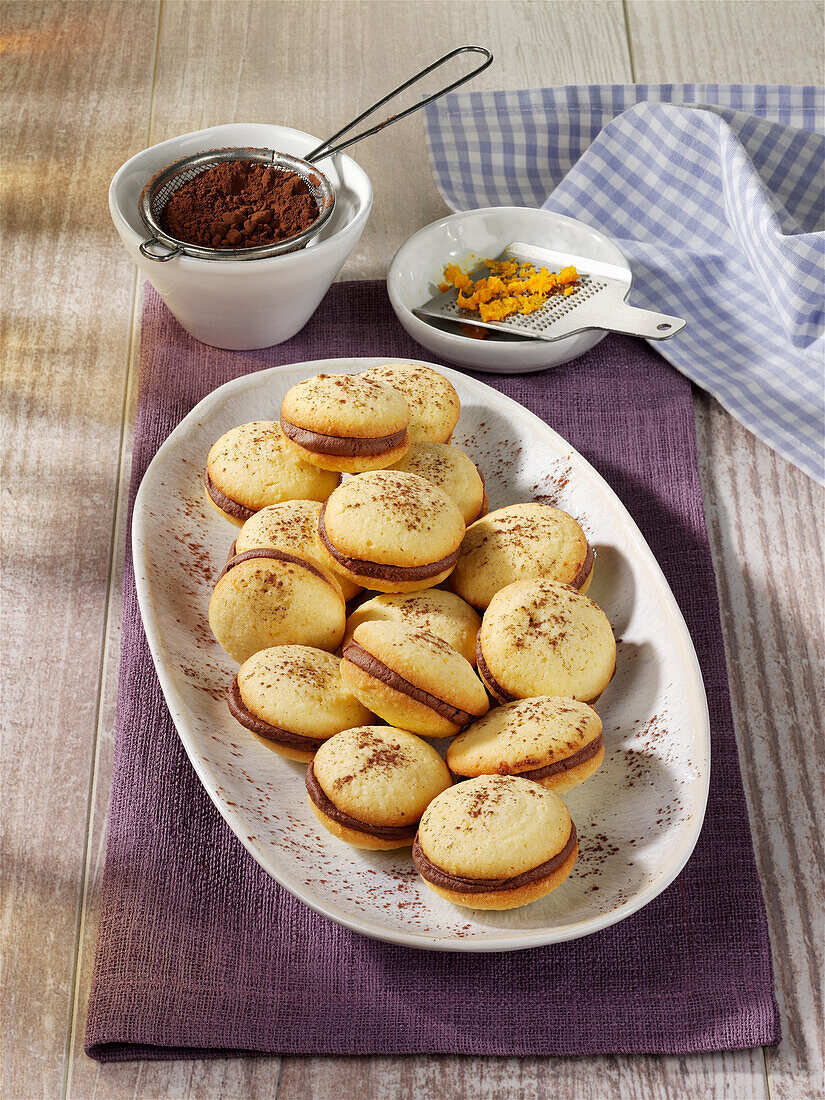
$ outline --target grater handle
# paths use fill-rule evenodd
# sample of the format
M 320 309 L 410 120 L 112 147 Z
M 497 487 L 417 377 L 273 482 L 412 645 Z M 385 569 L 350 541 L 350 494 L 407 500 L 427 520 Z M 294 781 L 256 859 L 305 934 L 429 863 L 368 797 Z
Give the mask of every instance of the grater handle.
M 687 322 L 681 318 L 631 306 L 624 302 L 607 303 L 602 300 L 597 303 L 585 302 L 570 314 L 571 326 L 574 322 L 576 329 L 592 327 L 653 340 L 666 340 L 683 330 Z

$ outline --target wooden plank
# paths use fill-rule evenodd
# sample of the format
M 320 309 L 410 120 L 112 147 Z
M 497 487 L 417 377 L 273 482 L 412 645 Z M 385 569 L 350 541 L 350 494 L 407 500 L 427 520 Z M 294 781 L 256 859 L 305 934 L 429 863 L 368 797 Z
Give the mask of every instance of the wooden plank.
M 823 54 L 823 6 L 815 0 L 644 0 L 626 0 L 635 82 L 684 82 L 822 84 L 825 65 Z
M 811 754 L 811 738 L 821 737 L 823 718 L 820 695 L 825 676 L 821 612 L 824 604 L 822 562 L 825 492 L 759 442 L 706 396 L 695 404 L 706 512 L 722 605 L 738 743 L 760 876 L 767 906 L 783 1031 L 782 1045 L 766 1052 L 771 1097 L 822 1097 L 825 1068 L 825 1019 L 821 994 L 825 984 L 821 916 L 825 908 L 825 860 L 820 829 L 825 813 L 821 756 Z
M 825 1030 L 822 997 L 825 948 L 820 928 L 825 896 L 821 827 L 825 808 L 821 761 L 811 756 L 810 738 L 823 730 L 820 696 L 824 674 L 821 612 L 823 605 L 823 490 L 749 434 L 706 395 L 697 395 L 695 407 L 705 506 L 719 587 L 739 748 L 760 875 L 767 904 L 783 1030 L 782 1045 L 766 1052 L 770 1092 L 776 1098 L 825 1096 Z M 818 3 L 652 3 L 630 0 L 628 14 L 636 75 L 638 81 L 683 80 L 821 83 L 825 66 L 822 6 Z
M 81 888 L 120 440 L 135 269 L 115 240 L 106 203 L 107 182 L 122 159 L 123 146 L 144 140 L 155 47 L 157 11 L 155 4 L 81 3 L 6 3 L 2 4 L 5 317 L 2 456 L 4 479 L 2 635 L 15 676 L 4 676 L 2 803 L 3 807 L 2 1012 L 6 1045 L 0 1090 L 4 1096 L 57 1096 L 61 1093 L 72 996 L 72 972 Z
M 419 1100 L 422 1096 L 450 1100 L 475 1100 L 480 1097 L 517 1097 L 521 1100 L 546 1100 L 550 1097 L 570 1097 L 579 1100 L 660 1100 L 715 1097 L 750 1099 L 765 1094 L 761 1089 L 760 1059 L 751 1052 L 726 1052 L 716 1055 L 682 1057 L 662 1056 L 612 1056 L 577 1058 L 492 1058 L 431 1055 L 384 1058 L 284 1059 L 277 1100 L 340 1100 L 341 1096 L 357 1100 Z
M 369 102 L 403 73 L 463 39 L 488 44 L 504 61 L 484 77 L 487 87 L 631 79 L 618 4 L 449 4 L 440 2 L 425 5 L 385 4 L 363 4 L 193 5 L 176 3 L 164 9 L 152 140 L 159 140 L 187 129 L 235 119 L 285 121 L 324 135 L 359 104 Z M 749 1052 L 685 1059 L 642 1058 L 481 1060 L 454 1058 L 295 1059 L 256 1059 L 95 1067 L 80 1052 L 94 929 L 108 787 L 119 615 L 114 600 L 109 624 L 101 728 L 102 736 L 90 849 L 88 905 L 83 933 L 71 1095 L 83 1096 L 272 1096 L 280 1083 L 280 1095 L 410 1096 L 543 1095 L 569 1095 L 653 1096 L 764 1095 L 759 1056 Z M 375 181 L 393 179 L 396 198 L 376 187 L 376 207 L 362 242 L 345 269 L 344 278 L 381 276 L 394 249 L 411 231 L 444 212 L 425 162 L 418 122 L 409 121 L 366 144 L 355 153 Z M 329 67 L 306 63 L 306 42 L 315 42 L 314 54 Z M 362 73 L 363 58 L 384 58 Z M 111 591 L 119 593 L 119 574 Z

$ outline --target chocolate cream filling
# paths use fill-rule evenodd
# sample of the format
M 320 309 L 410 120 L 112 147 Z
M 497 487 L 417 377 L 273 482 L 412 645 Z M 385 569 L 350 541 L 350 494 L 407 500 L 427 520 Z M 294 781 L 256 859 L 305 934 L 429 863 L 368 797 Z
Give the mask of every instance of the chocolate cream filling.
M 347 557 L 337 550 L 328 538 L 325 527 L 325 502 L 322 506 L 319 518 L 319 536 L 332 557 L 347 570 L 360 577 L 399 582 L 426 580 L 453 568 L 459 557 L 460 546 L 449 555 L 437 561 L 418 566 L 403 567 L 383 564 Z
M 493 676 L 485 660 L 482 652 L 479 632 L 476 644 L 476 655 L 478 671 L 489 690 L 502 702 L 508 702 L 515 701 L 518 697 L 511 694 L 504 689 Z M 601 692 L 595 696 L 584 701 L 590 703 L 596 702 L 600 696 Z M 611 678 L 615 675 L 615 665 Z
M 486 662 L 481 648 L 480 631 L 476 643 L 476 657 L 478 670 L 483 680 L 494 695 L 502 701 L 509 702 L 514 701 L 516 697 L 512 695 L 503 688 L 493 676 Z
M 374 826 L 352 817 L 341 810 L 331 801 L 321 787 L 314 772 L 313 763 L 308 763 L 306 771 L 306 786 L 309 797 L 318 809 L 326 816 L 347 828 L 385 840 L 413 839 L 417 830 L 417 824 L 396 827 L 388 826 Z
M 204 484 L 207 492 L 212 500 L 220 510 L 238 519 L 245 521 L 255 515 L 254 511 L 228 497 L 215 486 L 207 470 L 204 470 Z
M 583 586 L 592 570 L 594 562 L 594 553 L 589 543 L 587 545 L 587 552 L 583 563 L 578 573 L 574 579 L 569 582 L 570 586 L 578 590 Z
M 424 879 L 436 886 L 458 893 L 492 892 L 517 889 L 547 877 L 557 871 L 566 861 L 575 849 L 577 838 L 575 826 L 571 820 L 571 829 L 567 842 L 560 852 L 545 862 L 519 875 L 504 879 L 477 879 L 451 875 L 434 865 L 425 855 L 417 836 L 412 847 L 412 858 L 419 872 Z
M 303 751 L 314 752 L 320 748 L 325 740 L 302 736 L 269 724 L 256 716 L 246 707 L 241 696 L 237 675 L 231 686 L 228 696 L 228 705 L 230 712 L 239 723 L 252 732 L 267 740 Z
M 318 577 L 326 583 L 332 584 L 317 566 L 295 555 L 273 548 L 262 547 L 248 550 L 230 557 L 224 567 L 217 580 L 219 581 L 233 568 L 244 561 L 256 559 L 270 559 L 294 564 L 305 569 Z
M 293 442 L 309 452 L 336 457 L 365 457 L 381 455 L 393 450 L 403 442 L 407 433 L 407 428 L 384 436 L 363 438 L 351 437 L 338 437 L 315 432 L 290 423 L 282 418 L 280 423 L 283 433 Z
M 486 490 L 485 489 L 479 509 L 479 510 L 475 516 L 467 525 L 467 527 L 476 522 L 488 513 L 489 500 L 486 494 Z
M 404 694 L 428 707 L 440 716 L 461 727 L 468 725 L 476 716 L 455 707 L 411 683 L 371 654 L 356 642 L 350 641 L 343 650 L 342 657 L 371 676 L 397 691 Z
M 603 735 L 600 731 L 599 735 L 577 752 L 563 759 L 552 762 L 542 767 L 527 771 L 516 773 L 522 778 L 533 780 L 539 780 L 565 772 L 582 764 L 596 756 L 603 746 Z

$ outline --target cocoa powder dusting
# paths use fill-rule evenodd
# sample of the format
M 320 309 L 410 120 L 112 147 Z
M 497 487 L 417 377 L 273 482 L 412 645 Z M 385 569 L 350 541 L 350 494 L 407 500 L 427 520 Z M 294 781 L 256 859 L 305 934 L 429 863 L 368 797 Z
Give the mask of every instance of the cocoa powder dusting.
M 318 207 L 305 181 L 294 172 L 278 170 L 259 162 L 241 160 L 222 162 L 206 170 L 180 187 L 169 199 L 160 218 L 162 228 L 171 236 L 186 243 L 223 249 L 255 247 L 275 243 L 306 230 L 319 216 Z

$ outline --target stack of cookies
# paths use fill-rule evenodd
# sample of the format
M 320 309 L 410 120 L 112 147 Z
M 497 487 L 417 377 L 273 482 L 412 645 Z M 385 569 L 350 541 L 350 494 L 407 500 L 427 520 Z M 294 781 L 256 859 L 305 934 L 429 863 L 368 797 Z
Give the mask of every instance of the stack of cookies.
M 412 848 L 412 858 L 425 883 L 440 896 L 471 908 L 508 909 L 547 895 L 569 875 L 578 854 L 577 832 L 560 794 L 590 778 L 604 760 L 602 724 L 593 706 L 615 671 L 615 641 L 604 612 L 587 597 L 595 558 L 580 524 L 562 510 L 537 502 L 517 503 L 489 513 L 484 480 L 469 456 L 450 442 L 461 408 L 450 380 L 423 364 L 388 363 L 357 375 L 318 375 L 293 387 L 283 399 L 279 419 L 236 427 L 216 442 L 208 456 L 204 480 L 209 501 L 239 530 L 210 599 L 209 622 L 217 641 L 240 666 L 229 692 L 229 708 L 236 721 L 277 753 L 306 764 L 306 792 L 314 815 L 336 838 L 365 849 Z M 445 757 L 429 742 L 451 737 Z

